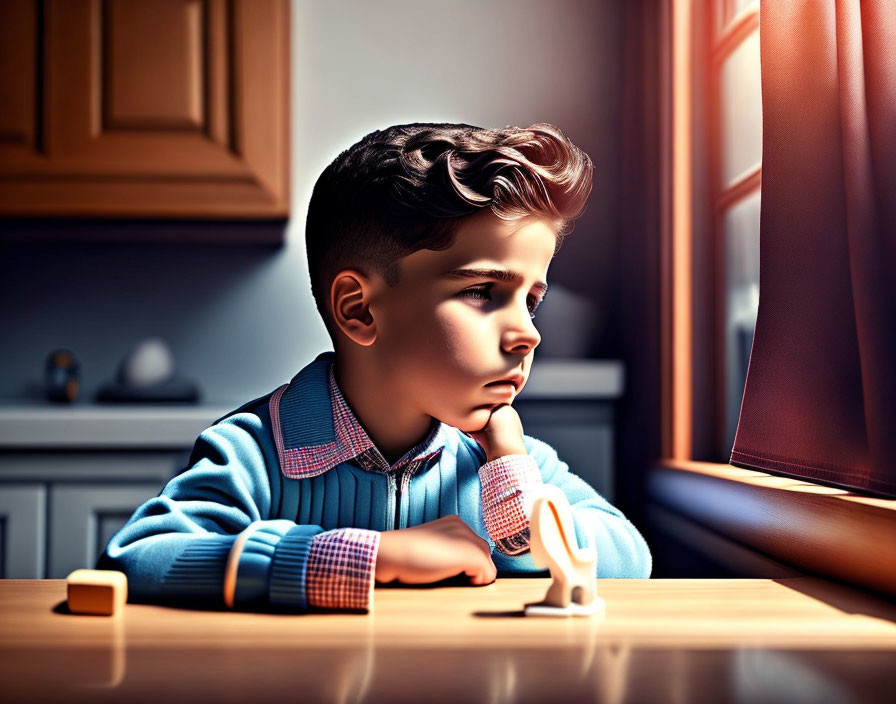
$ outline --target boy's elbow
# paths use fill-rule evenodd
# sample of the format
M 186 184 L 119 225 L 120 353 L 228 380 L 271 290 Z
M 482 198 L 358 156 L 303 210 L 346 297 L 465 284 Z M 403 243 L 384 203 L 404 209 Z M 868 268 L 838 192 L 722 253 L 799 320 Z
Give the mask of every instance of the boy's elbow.
M 634 531 L 635 555 L 633 562 L 633 578 L 639 578 L 646 579 L 650 577 L 652 570 L 652 556 L 649 547 L 641 534 L 632 526 L 632 530 Z
M 127 545 L 123 545 L 121 541 L 123 536 L 124 530 L 118 533 L 108 542 L 99 556 L 96 562 L 95 568 L 99 570 L 113 570 L 123 572 L 126 576 L 130 577 L 134 565 L 137 561 L 137 555 L 134 554 L 135 550 L 129 550 Z
M 649 552 L 645 547 L 644 551 L 639 551 L 620 554 L 618 561 L 614 566 L 607 565 L 603 570 L 598 556 L 598 578 L 645 579 L 650 577 L 652 569 L 652 559 Z
M 627 524 L 626 530 L 616 533 L 612 543 L 612 548 L 607 557 L 608 562 L 602 568 L 600 547 L 598 547 L 598 576 L 628 579 L 645 579 L 650 577 L 652 570 L 652 556 L 645 540 L 633 525 Z
M 651 576 L 652 570 L 652 557 L 647 547 L 645 546 L 643 554 L 639 555 L 639 560 L 636 566 L 636 571 L 635 578 L 647 579 Z

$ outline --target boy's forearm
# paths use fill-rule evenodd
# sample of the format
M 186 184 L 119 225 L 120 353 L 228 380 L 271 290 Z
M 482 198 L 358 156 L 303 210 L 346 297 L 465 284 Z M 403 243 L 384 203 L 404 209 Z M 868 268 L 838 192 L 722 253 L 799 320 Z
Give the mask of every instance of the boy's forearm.
M 251 523 L 241 533 L 234 535 L 191 533 L 147 534 L 146 539 L 130 540 L 142 530 L 137 524 L 118 541 L 111 542 L 97 566 L 106 569 L 118 569 L 128 574 L 131 599 L 138 601 L 165 601 L 185 599 L 237 609 L 278 607 L 302 611 L 315 608 L 365 610 L 370 609 L 379 532 L 359 529 L 341 529 L 325 532 L 318 526 L 300 525 L 281 519 Z
M 192 467 L 168 483 L 162 495 L 146 502 L 108 545 L 100 565 L 127 573 L 134 600 L 152 601 L 186 599 L 240 608 L 264 608 L 270 606 L 300 610 L 312 608 L 366 608 L 368 584 L 372 585 L 378 532 L 354 530 L 350 536 L 313 525 L 300 525 L 289 519 L 267 519 L 270 500 L 263 454 L 257 440 L 251 418 L 235 418 L 204 430 L 196 445 L 202 451 Z

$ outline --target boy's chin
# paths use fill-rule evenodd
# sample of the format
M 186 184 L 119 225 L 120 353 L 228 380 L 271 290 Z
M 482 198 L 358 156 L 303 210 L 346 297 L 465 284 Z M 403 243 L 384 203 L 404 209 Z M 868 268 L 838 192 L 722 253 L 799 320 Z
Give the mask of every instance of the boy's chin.
M 441 419 L 444 423 L 455 427 L 463 432 L 468 433 L 478 432 L 484 429 L 489 423 L 494 406 L 489 405 L 476 408 L 464 415 L 457 418 L 452 421 Z

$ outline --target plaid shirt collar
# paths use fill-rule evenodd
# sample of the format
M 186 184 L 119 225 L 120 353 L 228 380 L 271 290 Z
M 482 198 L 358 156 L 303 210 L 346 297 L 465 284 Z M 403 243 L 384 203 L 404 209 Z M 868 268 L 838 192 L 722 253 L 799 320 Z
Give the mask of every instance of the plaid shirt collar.
M 444 448 L 444 425 L 434 418 L 427 436 L 391 465 L 386 461 L 348 405 L 336 381 L 333 369 L 334 355 L 326 352 L 304 369 L 288 384 L 275 391 L 270 402 L 272 425 L 283 475 L 292 478 L 306 478 L 319 475 L 339 464 L 355 458 L 364 470 L 384 472 L 396 471 L 412 463 L 424 464 L 438 456 Z

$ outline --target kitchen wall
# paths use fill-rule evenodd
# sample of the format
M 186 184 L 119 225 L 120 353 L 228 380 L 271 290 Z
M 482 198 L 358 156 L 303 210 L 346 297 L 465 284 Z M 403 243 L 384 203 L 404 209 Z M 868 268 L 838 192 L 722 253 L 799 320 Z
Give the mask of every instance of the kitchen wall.
M 303 243 L 304 214 L 316 176 L 343 149 L 371 130 L 393 123 L 415 121 L 462 121 L 485 126 L 524 125 L 546 120 L 559 126 L 596 161 L 595 191 L 588 209 L 551 267 L 552 291 L 539 315 L 545 356 L 618 356 L 616 203 L 619 193 L 623 36 L 623 3 L 610 0 L 459 0 L 449 3 L 435 1 L 295 0 L 292 15 L 292 214 L 282 247 L 220 245 L 42 243 L 0 246 L 0 400 L 40 397 L 43 362 L 49 349 L 65 346 L 74 350 L 82 362 L 83 398 L 90 399 L 99 385 L 113 376 L 119 360 L 141 337 L 161 336 L 170 342 L 181 373 L 199 382 L 207 402 L 231 406 L 265 393 L 286 380 L 330 344 L 311 300 Z M 199 227 L 224 230 L 263 228 L 257 224 L 115 223 L 22 223 L 13 221 L 0 224 L 3 229 L 27 228 L 36 240 L 91 227 L 120 229 L 123 241 L 150 231 L 162 232 L 175 241 L 182 228 Z

